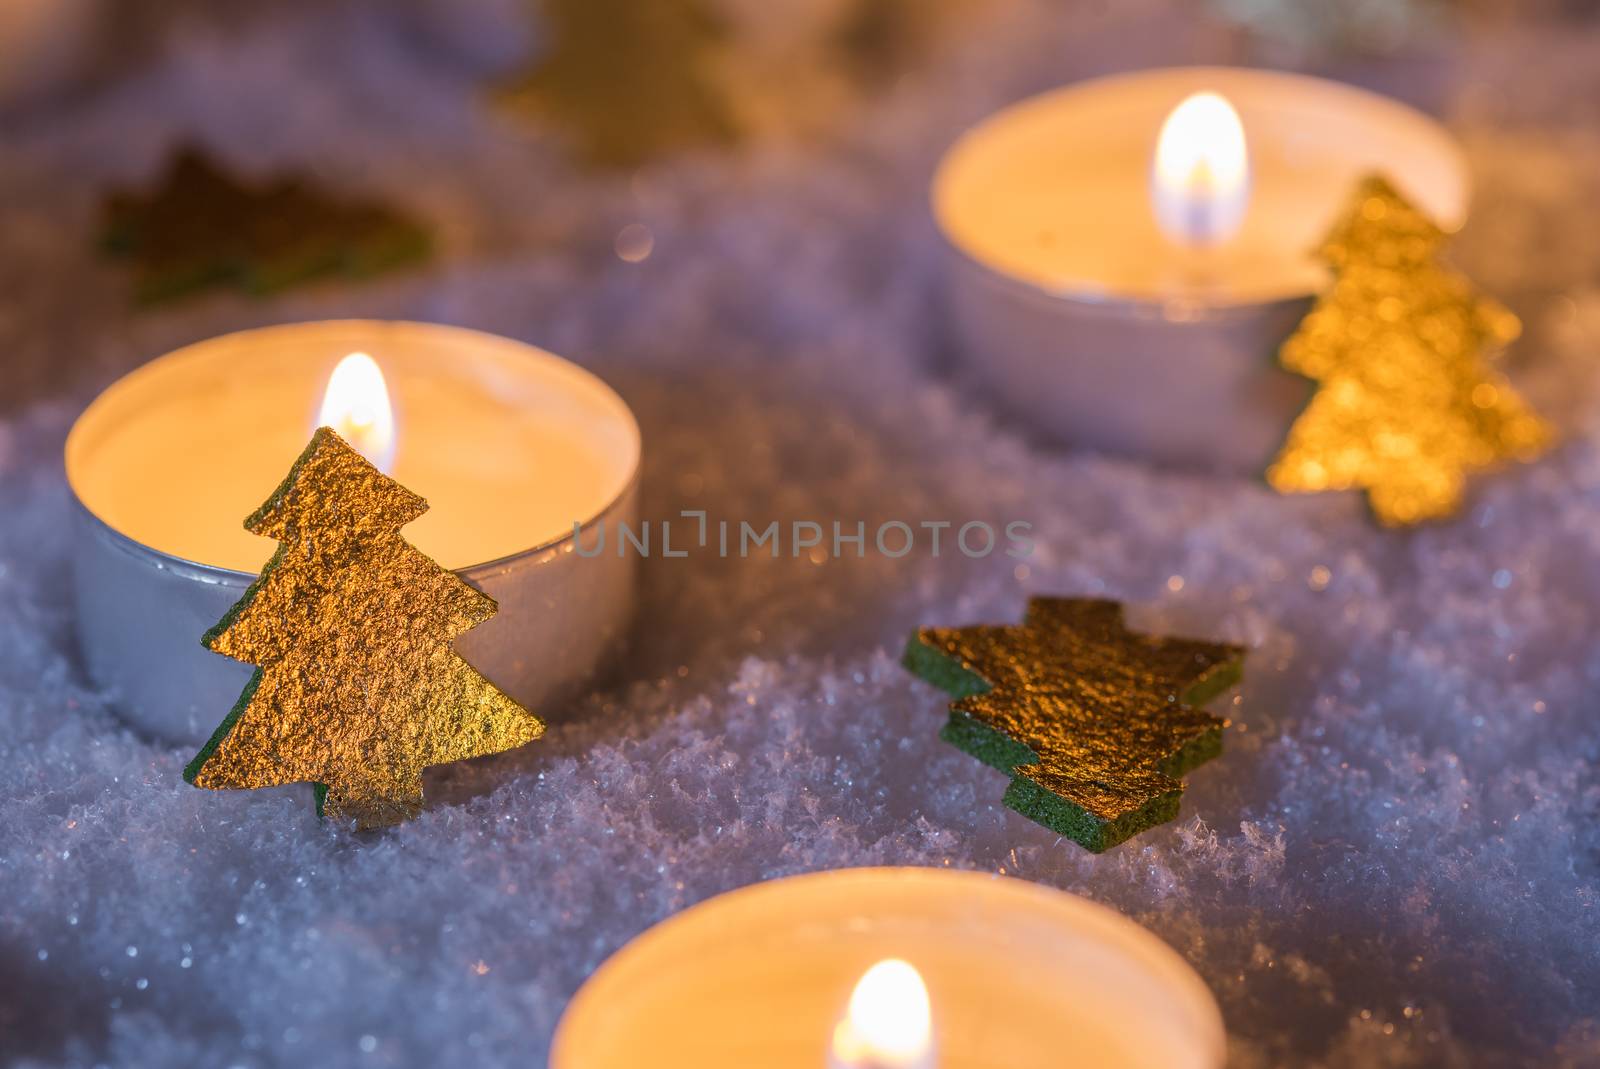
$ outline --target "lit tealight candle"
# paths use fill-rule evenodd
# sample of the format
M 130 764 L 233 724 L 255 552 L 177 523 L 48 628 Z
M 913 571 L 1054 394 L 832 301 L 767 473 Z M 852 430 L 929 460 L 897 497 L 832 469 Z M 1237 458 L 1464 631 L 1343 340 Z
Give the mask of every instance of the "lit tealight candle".
M 1095 1069 L 1220 1069 L 1225 1055 L 1225 1035 L 1216 1002 L 1194 971 L 1156 936 L 1114 912 L 1076 896 L 1011 878 L 930 868 L 863 868 L 819 873 L 756 884 L 710 899 L 651 928 L 606 961 L 575 995 L 557 1028 L 550 1056 L 551 1069 L 704 1069 L 708 1066 L 755 1066 L 772 1069 L 1013 1069 L 1022 1066 L 1091 1066 Z
M 77 619 L 87 667 L 133 722 L 162 737 L 198 743 L 232 704 L 252 669 L 202 649 L 198 639 L 237 599 L 277 546 L 244 530 L 243 521 L 279 483 L 318 425 L 331 425 L 376 465 L 428 500 L 431 509 L 404 532 L 409 541 L 498 600 L 499 614 L 457 640 L 462 654 L 503 690 L 535 710 L 579 684 L 625 627 L 632 603 L 632 555 L 576 555 L 573 523 L 633 522 L 640 449 L 638 426 L 621 398 L 591 374 L 540 349 L 473 331 L 429 324 L 348 321 L 287 325 L 215 338 L 157 359 L 116 382 L 80 416 L 66 444 L 66 474 L 81 507 L 75 536 Z
M 1215 245 L 1234 236 L 1243 222 L 1249 199 L 1249 155 L 1243 125 L 1236 111 L 1223 96 L 1213 92 L 1198 92 L 1183 100 L 1162 123 L 1152 163 L 1151 193 L 1157 221 L 1168 238 L 1186 247 Z
M 925 984 L 915 967 L 901 959 L 884 959 L 867 970 L 853 988 L 844 1016 L 834 1030 L 829 1062 L 830 1069 L 934 1069 L 931 1008 Z
M 397 441 L 393 409 L 381 369 L 371 355 L 355 351 L 340 361 L 329 378 L 316 424 L 330 427 L 375 466 L 386 474 L 392 472 Z
M 1449 230 L 1465 219 L 1469 180 L 1457 142 L 1436 122 L 1397 102 L 1339 83 L 1277 72 L 1220 68 L 1185 68 L 1132 73 L 1083 83 L 1008 107 L 965 134 L 942 159 L 932 188 L 933 213 L 951 252 L 947 302 L 973 371 L 1008 409 L 1061 440 L 1172 463 L 1231 471 L 1262 471 L 1308 392 L 1306 382 L 1277 368 L 1272 357 L 1326 282 L 1325 269 L 1310 255 L 1362 175 L 1380 170 Z

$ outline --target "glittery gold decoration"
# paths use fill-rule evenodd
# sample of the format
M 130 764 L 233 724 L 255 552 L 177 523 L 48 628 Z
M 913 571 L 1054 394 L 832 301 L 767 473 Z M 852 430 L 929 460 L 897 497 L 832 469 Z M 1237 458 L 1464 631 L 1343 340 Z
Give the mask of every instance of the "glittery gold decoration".
M 282 177 L 254 184 L 238 180 L 196 149 L 177 151 L 156 188 L 147 192 L 120 192 L 110 195 L 103 211 L 102 240 L 107 250 L 134 263 L 136 299 L 149 304 L 211 286 L 230 285 L 254 295 L 268 294 L 315 277 L 339 274 L 362 278 L 427 257 L 431 239 L 421 227 L 383 204 L 326 195 L 299 178 Z
M 1350 210 L 1318 252 L 1334 268 L 1336 279 L 1280 351 L 1281 365 L 1321 383 L 1310 403 L 1291 428 L 1284 448 L 1266 473 L 1269 483 L 1283 493 L 1364 488 L 1376 518 L 1385 525 L 1400 526 L 1449 517 L 1460 508 L 1466 475 L 1506 459 L 1531 460 L 1552 440 L 1549 428 L 1487 363 L 1482 352 L 1508 344 L 1521 330 L 1517 318 L 1502 306 L 1474 292 L 1467 279 L 1437 261 L 1443 233 L 1379 176 L 1361 181 Z
M 1236 646 L 1138 634 L 1126 628 L 1119 603 L 1089 599 L 1037 598 L 1030 601 L 1023 625 L 920 629 L 911 636 L 903 660 L 908 669 L 957 697 L 940 737 L 1013 777 L 1003 799 L 1008 806 L 1098 853 L 1149 827 L 1176 818 L 1183 786 L 1176 777 L 1220 753 L 1224 722 L 1198 707 L 1238 681 L 1245 651 Z
M 710 63 L 726 32 L 713 7 L 700 0 L 546 0 L 538 5 L 551 39 L 550 51 L 536 58 L 530 70 L 500 86 L 498 97 L 511 110 L 557 124 L 572 137 L 581 156 L 594 167 L 632 168 L 679 150 L 727 144 L 737 139 L 736 123 L 712 75 Z
M 280 488 L 244 524 L 249 531 L 281 542 L 277 553 L 231 611 L 202 640 L 210 650 L 259 667 L 230 713 L 185 771 L 187 781 L 203 788 L 253 788 L 308 781 L 318 784 L 319 811 L 367 829 L 398 823 L 421 811 L 423 767 L 510 749 L 540 736 L 543 723 L 492 685 L 453 651 L 452 639 L 495 615 L 496 603 L 404 541 L 399 529 L 426 512 L 426 502 L 377 470 L 327 427 L 316 433 Z

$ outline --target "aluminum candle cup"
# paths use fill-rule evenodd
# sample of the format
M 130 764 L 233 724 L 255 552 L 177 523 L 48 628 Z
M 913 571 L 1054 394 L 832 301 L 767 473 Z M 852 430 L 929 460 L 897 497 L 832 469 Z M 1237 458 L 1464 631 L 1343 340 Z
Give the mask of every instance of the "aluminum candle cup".
M 651 928 L 605 962 L 576 994 L 557 1028 L 551 1052 L 551 1069 L 701 1069 L 706 1066 L 750 1065 L 771 1069 L 820 1069 L 825 1066 L 961 1069 L 1014 1069 L 1019 1066 L 1092 1066 L 1096 1069 L 1220 1069 L 1226 1038 L 1215 999 L 1192 969 L 1159 938 L 1118 914 L 1076 896 L 1002 876 L 926 868 L 866 868 L 819 873 L 754 885 L 706 901 Z M 861 998 L 868 974 L 886 964 L 921 976 L 919 990 Z
M 215 338 L 163 356 L 117 381 L 82 414 L 66 442 L 66 471 L 78 504 L 74 533 L 75 589 L 79 637 L 88 670 L 133 724 L 163 739 L 199 744 L 216 728 L 250 677 L 252 668 L 203 649 L 199 638 L 237 601 L 277 545 L 243 531 L 242 522 L 280 483 L 320 422 L 341 423 L 322 406 L 333 368 L 351 353 L 369 353 L 383 373 L 375 394 L 348 398 L 356 445 L 392 413 L 391 475 L 429 501 L 430 511 L 403 532 L 411 543 L 497 600 L 499 614 L 456 640 L 459 652 L 491 681 L 534 710 L 569 693 L 591 673 L 626 626 L 633 604 L 634 555 L 577 555 L 572 524 L 634 522 L 641 439 L 633 414 L 611 388 L 579 367 L 532 346 L 474 331 L 417 322 L 339 321 L 273 327 Z
M 932 185 L 932 209 L 948 251 L 947 296 L 956 333 L 973 373 L 1007 409 L 1059 440 L 1179 465 L 1234 472 L 1263 470 L 1310 391 L 1308 383 L 1276 367 L 1275 353 L 1327 281 L 1324 267 L 1309 256 L 1366 172 L 1381 171 L 1448 230 L 1461 226 L 1467 213 L 1469 179 L 1460 147 L 1439 124 L 1402 104 L 1343 84 L 1276 72 L 1220 68 L 1181 68 L 1125 74 L 1082 83 L 1009 106 L 964 135 L 943 158 Z M 1174 109 L 1195 93 L 1220 94 L 1236 112 L 1246 160 L 1223 157 L 1236 143 L 1204 110 L 1188 124 Z M 1237 176 L 1226 189 L 1218 174 Z

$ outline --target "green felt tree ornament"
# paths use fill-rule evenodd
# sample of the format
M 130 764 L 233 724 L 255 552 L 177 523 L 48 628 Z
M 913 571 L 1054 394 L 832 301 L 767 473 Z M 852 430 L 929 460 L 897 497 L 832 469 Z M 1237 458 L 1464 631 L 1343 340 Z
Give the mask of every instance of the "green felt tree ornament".
M 1199 707 L 1239 681 L 1245 651 L 1239 646 L 1143 635 L 1125 627 L 1121 604 L 1103 600 L 1041 597 L 1031 600 L 1022 625 L 920 629 L 912 634 L 903 658 L 907 669 L 956 697 L 940 737 L 1013 777 L 1003 799 L 1007 806 L 1098 853 L 1143 830 L 1177 817 L 1183 786 L 1178 777 L 1220 753 L 1225 722 Z
M 544 724 L 471 667 L 453 648 L 453 639 L 493 617 L 496 602 L 404 540 L 400 529 L 426 512 L 427 502 L 382 473 L 328 428 L 320 428 L 273 496 L 245 521 L 249 531 L 279 541 L 280 549 L 240 600 L 202 640 L 208 649 L 258 667 L 234 706 L 184 772 L 189 783 L 206 789 L 250 789 L 302 782 L 316 783 L 319 813 L 366 830 L 395 824 L 419 814 L 423 804 L 423 768 L 509 750 L 541 736 Z
M 431 251 L 430 234 L 420 225 L 384 203 L 323 192 L 301 177 L 279 176 L 258 181 L 239 179 L 196 148 L 180 148 L 152 189 L 113 191 L 102 208 L 101 243 L 105 250 L 133 265 L 135 299 L 149 305 L 212 287 L 230 287 L 261 297 L 321 277 L 365 278 L 425 259 Z

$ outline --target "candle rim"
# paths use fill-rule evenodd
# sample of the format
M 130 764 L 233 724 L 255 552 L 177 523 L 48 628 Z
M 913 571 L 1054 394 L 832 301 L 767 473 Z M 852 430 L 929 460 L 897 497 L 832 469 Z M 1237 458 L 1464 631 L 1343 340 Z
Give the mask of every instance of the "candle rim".
M 62 449 L 66 480 L 74 504 L 116 548 L 144 559 L 180 564 L 197 576 L 229 586 L 246 587 L 258 573 L 202 561 L 146 543 L 110 521 L 86 502 L 77 473 L 86 461 L 82 455 L 96 410 L 115 390 L 172 369 L 172 361 L 203 356 L 199 350 L 212 344 L 311 326 L 330 329 L 373 330 L 415 328 L 442 335 L 469 336 L 498 345 L 516 345 L 589 381 L 613 406 L 615 415 L 625 417 L 621 424 L 627 436 L 627 454 L 624 465 L 629 474 L 617 492 L 580 524 L 586 529 L 612 514 L 637 491 L 642 471 L 642 431 L 631 408 L 610 384 L 584 367 L 533 344 L 474 328 L 415 320 L 349 318 L 290 322 L 225 332 L 165 352 L 124 373 L 99 392 L 74 420 Z M 463 575 L 496 571 L 531 557 L 547 555 L 578 539 L 577 533 L 569 530 L 524 548 L 451 570 Z
M 1120 317 L 1129 309 L 1155 319 L 1170 318 L 1176 308 L 1184 321 L 1213 320 L 1252 316 L 1261 308 L 1296 303 L 1316 294 L 1313 288 L 1287 287 L 1258 295 L 1170 296 L 1108 288 L 1101 292 L 1086 282 L 1051 282 L 1034 273 L 1018 270 L 984 253 L 959 237 L 951 220 L 956 174 L 975 145 L 995 136 L 1004 125 L 1025 120 L 1029 112 L 1060 108 L 1069 98 L 1163 77 L 1173 82 L 1174 105 L 1190 92 L 1209 89 L 1224 96 L 1240 113 L 1273 110 L 1280 114 L 1321 113 L 1325 107 L 1298 107 L 1276 95 L 1264 107 L 1240 107 L 1240 80 L 1273 81 L 1319 95 L 1320 102 L 1339 98 L 1400 117 L 1418 129 L 1428 129 L 1460 184 L 1459 204 L 1453 216 L 1434 220 L 1447 234 L 1461 229 L 1469 215 L 1473 192 L 1470 167 L 1463 147 L 1439 119 L 1404 101 L 1343 81 L 1274 68 L 1215 65 L 1191 65 L 1128 70 L 1079 80 L 1013 100 L 981 117 L 954 137 L 939 158 L 928 191 L 928 208 L 945 249 L 991 282 L 1030 292 L 1034 297 Z M 1391 176 L 1404 189 L 1406 178 Z
M 1046 306 L 1069 304 L 1074 307 L 1074 315 L 1119 320 L 1131 317 L 1170 322 L 1175 324 L 1243 322 L 1258 319 L 1264 310 L 1302 306 L 1314 299 L 1316 291 L 1310 290 L 1260 298 L 1227 299 L 1202 296 L 1186 297 L 1160 297 L 1061 285 L 1053 286 L 1003 269 L 982 260 L 941 232 L 944 238 L 945 254 L 955 258 L 961 268 L 978 274 L 986 284 L 1006 288 L 1022 299 Z
M 617 949 L 584 981 L 563 1012 L 551 1041 L 551 1069 L 569 1069 L 586 1063 L 580 1045 L 615 1026 L 609 989 L 625 990 L 643 975 L 650 975 L 653 956 L 670 952 L 674 941 L 703 933 L 725 939 L 752 916 L 802 917 L 817 925 L 817 918 L 794 906 L 815 888 L 834 884 L 835 899 L 850 901 L 857 910 L 874 899 L 900 905 L 923 891 L 960 905 L 964 913 L 981 904 L 1027 921 L 1052 920 L 1103 944 L 1127 951 L 1128 957 L 1151 974 L 1172 982 L 1183 1018 L 1201 1034 L 1208 1065 L 1222 1066 L 1226 1053 L 1226 1031 L 1217 997 L 1180 953 L 1152 931 L 1113 908 L 1064 890 L 999 873 L 920 866 L 866 866 L 818 871 L 757 882 L 714 895 L 665 918 Z M 861 971 L 883 955 L 863 955 L 857 971 L 846 979 L 844 994 Z

